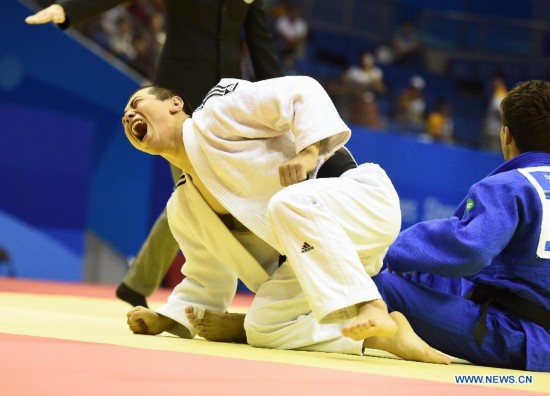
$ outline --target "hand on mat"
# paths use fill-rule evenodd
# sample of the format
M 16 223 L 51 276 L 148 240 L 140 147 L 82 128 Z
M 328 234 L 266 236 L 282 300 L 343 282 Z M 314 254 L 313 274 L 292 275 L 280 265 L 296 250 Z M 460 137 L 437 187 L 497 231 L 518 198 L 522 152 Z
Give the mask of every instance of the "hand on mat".
M 157 313 L 150 309 L 139 306 L 130 310 L 127 314 L 127 323 L 131 331 L 136 334 L 158 335 L 169 328 L 174 324 L 173 320 Z
M 25 21 L 28 24 L 43 24 L 51 22 L 58 23 L 62 23 L 66 20 L 65 12 L 62 6 L 54 4 L 40 11 L 33 15 L 26 18 Z

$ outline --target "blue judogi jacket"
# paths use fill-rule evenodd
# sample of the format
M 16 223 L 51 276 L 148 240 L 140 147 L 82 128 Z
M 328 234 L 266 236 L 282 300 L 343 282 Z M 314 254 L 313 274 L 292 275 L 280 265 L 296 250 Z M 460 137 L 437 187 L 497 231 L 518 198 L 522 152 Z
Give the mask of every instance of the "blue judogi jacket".
M 478 284 L 488 285 L 507 290 L 520 297 L 550 310 L 550 153 L 526 152 L 504 163 L 485 178 L 471 187 L 467 196 L 458 207 L 451 218 L 426 221 L 414 225 L 402 232 L 391 246 L 386 257 L 387 267 L 396 272 L 424 272 L 452 278 L 462 278 L 459 294 L 466 295 Z M 550 330 L 518 316 L 526 334 L 527 344 L 526 369 L 539 371 L 550 371 Z

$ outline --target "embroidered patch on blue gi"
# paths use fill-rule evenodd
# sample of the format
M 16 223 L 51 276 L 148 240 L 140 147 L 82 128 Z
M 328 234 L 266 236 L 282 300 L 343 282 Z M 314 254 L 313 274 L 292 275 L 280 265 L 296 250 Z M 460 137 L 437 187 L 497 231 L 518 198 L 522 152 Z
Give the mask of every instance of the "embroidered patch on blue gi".
M 474 201 L 470 198 L 468 198 L 466 204 L 466 213 L 467 213 L 472 209 L 476 206 L 475 205 Z

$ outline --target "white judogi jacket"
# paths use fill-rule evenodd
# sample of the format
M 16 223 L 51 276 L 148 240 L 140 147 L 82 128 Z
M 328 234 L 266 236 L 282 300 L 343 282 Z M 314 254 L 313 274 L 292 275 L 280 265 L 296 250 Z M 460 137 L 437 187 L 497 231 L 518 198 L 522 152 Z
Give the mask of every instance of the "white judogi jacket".
M 183 138 L 186 151 L 200 179 L 220 203 L 242 224 L 275 250 L 279 248 L 277 239 L 268 226 L 266 214 L 268 202 L 275 193 L 282 189 L 277 168 L 292 158 L 309 145 L 321 141 L 318 167 L 338 149 L 349 139 L 351 132 L 338 115 L 331 100 L 317 81 L 308 77 L 286 77 L 252 83 L 235 79 L 223 79 L 208 94 L 202 104 L 183 125 Z M 187 176 L 175 190 L 167 205 L 170 227 L 187 259 L 182 271 L 187 277 L 175 289 L 167 304 L 158 311 L 190 328 L 184 314 L 184 306 L 195 304 L 220 312 L 226 312 L 234 296 L 238 277 L 253 291 L 269 278 L 279 254 L 271 249 L 263 249 L 271 253 L 268 262 L 261 263 L 249 253 L 207 204 Z M 261 251 L 265 246 L 254 249 Z
M 272 196 L 281 189 L 278 167 L 294 157 L 309 145 L 322 141 L 319 156 L 319 166 L 350 138 L 350 130 L 341 119 L 325 91 L 315 79 L 300 76 L 272 79 L 254 83 L 232 79 L 223 79 L 206 97 L 203 103 L 184 124 L 183 131 L 184 145 L 192 164 L 200 179 L 222 205 L 249 229 L 276 249 L 281 249 L 266 220 L 267 205 Z

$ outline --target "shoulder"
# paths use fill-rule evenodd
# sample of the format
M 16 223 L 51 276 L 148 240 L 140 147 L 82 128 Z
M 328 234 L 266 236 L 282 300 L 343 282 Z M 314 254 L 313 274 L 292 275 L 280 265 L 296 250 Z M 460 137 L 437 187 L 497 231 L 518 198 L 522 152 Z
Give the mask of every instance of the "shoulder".
M 514 196 L 520 199 L 538 194 L 536 186 L 530 178 L 526 177 L 525 168 L 523 169 L 515 169 L 488 176 L 472 186 L 472 190 L 482 191 L 486 191 L 492 194 L 501 194 L 507 196 Z
M 237 91 L 238 87 L 244 85 L 246 85 L 250 82 L 243 80 L 231 78 L 224 78 L 217 83 L 206 95 L 203 100 L 200 106 L 198 106 L 194 113 L 198 112 L 204 108 L 207 102 L 211 102 L 211 99 L 218 97 L 223 97 L 236 91 Z

